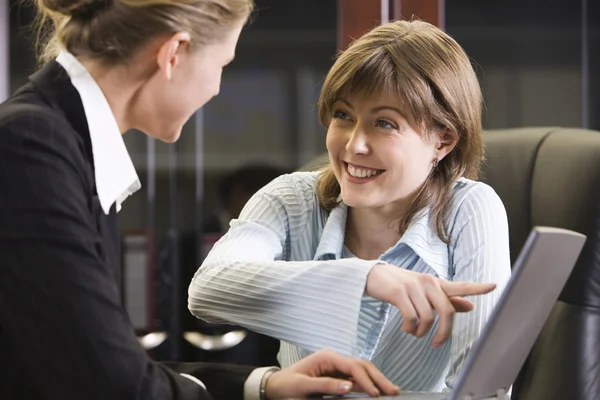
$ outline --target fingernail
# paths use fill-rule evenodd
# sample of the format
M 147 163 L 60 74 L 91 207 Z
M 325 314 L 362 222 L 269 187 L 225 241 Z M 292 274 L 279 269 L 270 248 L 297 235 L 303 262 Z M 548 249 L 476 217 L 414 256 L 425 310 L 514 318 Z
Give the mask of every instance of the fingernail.
M 342 382 L 340 385 L 340 390 L 343 392 L 347 392 L 351 390 L 352 384 L 348 382 Z

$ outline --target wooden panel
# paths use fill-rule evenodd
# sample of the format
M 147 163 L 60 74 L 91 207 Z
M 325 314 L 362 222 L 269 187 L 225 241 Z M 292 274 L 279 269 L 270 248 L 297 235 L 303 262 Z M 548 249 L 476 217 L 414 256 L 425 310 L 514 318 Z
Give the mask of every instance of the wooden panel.
M 357 38 L 380 23 L 381 17 L 381 2 L 390 0 L 338 0 L 337 35 L 338 49 L 346 49 L 353 39 Z
M 390 0 L 390 13 L 391 19 L 396 20 L 402 19 L 409 20 L 416 18 L 426 21 L 439 27 L 445 30 L 445 0 Z

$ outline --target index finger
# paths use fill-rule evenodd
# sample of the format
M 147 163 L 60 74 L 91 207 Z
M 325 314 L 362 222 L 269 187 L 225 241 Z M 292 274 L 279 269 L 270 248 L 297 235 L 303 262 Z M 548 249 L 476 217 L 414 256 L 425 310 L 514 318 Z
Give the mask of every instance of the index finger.
M 496 288 L 496 284 L 492 283 L 459 282 L 446 281 L 442 281 L 441 286 L 445 294 L 449 297 L 454 297 L 458 296 L 462 297 L 466 296 L 479 295 L 488 293 L 492 291 Z
M 384 395 L 397 395 L 400 391 L 399 387 L 395 385 L 386 378 L 376 367 L 373 363 L 363 360 L 362 362 L 365 369 L 371 379 Z

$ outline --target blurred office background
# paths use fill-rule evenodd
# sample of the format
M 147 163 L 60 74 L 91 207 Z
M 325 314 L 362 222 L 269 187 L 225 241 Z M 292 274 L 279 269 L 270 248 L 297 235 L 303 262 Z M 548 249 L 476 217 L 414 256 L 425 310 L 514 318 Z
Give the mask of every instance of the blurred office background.
M 204 253 L 225 229 L 221 223 L 240 209 L 235 203 L 242 203 L 255 190 L 277 174 L 292 171 L 325 150 L 324 129 L 317 123 L 315 106 L 321 83 L 338 50 L 347 44 L 347 36 L 386 18 L 393 18 L 417 10 L 417 16 L 442 26 L 464 47 L 472 59 L 482 84 L 486 106 L 483 127 L 491 129 L 531 126 L 561 126 L 600 129 L 600 2 L 595 0 L 415 0 L 257 0 L 257 14 L 241 36 L 235 61 L 224 71 L 221 93 L 190 120 L 177 146 L 150 141 L 140 132 L 129 132 L 124 136 L 143 184 L 142 190 L 127 200 L 120 214 L 121 227 L 124 237 L 124 267 L 128 281 L 124 298 L 140 337 L 150 332 L 166 332 L 166 340 L 151 350 L 156 358 L 205 359 L 247 361 L 259 357 L 250 350 L 243 354 L 241 345 L 229 347 L 244 337 L 232 335 L 221 342 L 211 342 L 206 337 L 221 337 L 235 327 L 207 327 L 190 318 L 186 305 L 187 286 Z M 11 0 L 0 0 L 0 44 L 3 48 L 0 72 L 8 73 L 8 85 L 2 84 L 3 96 L 19 87 L 36 68 L 32 28 L 33 10 L 27 3 Z M 196 331 L 206 335 L 181 339 L 184 333 Z

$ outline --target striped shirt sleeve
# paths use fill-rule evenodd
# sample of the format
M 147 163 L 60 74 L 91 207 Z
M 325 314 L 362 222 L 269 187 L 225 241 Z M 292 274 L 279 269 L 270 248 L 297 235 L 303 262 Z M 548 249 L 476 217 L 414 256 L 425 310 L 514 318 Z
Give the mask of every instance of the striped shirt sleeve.
M 355 259 L 312 261 L 287 261 L 291 241 L 301 240 L 302 232 L 311 228 L 310 219 L 315 218 L 314 189 L 302 191 L 287 175 L 277 179 L 255 195 L 248 203 L 237 220 L 232 221 L 229 232 L 215 245 L 191 282 L 188 292 L 188 306 L 193 315 L 210 322 L 233 322 L 252 330 L 296 345 L 309 351 L 328 348 L 349 356 L 358 356 L 357 339 L 358 319 L 367 276 L 372 266 L 380 262 Z
M 491 293 L 481 296 L 474 296 L 469 298 L 475 305 L 474 310 L 468 313 L 456 313 L 452 336 L 450 368 L 445 380 L 447 388 L 452 388 L 473 345 L 482 332 L 510 277 L 511 271 L 508 222 L 505 209 L 499 197 L 491 187 L 483 184 L 477 184 L 464 199 L 458 209 L 451 235 L 453 239 L 450 250 L 451 264 L 454 271 L 453 281 L 494 282 L 498 287 Z

